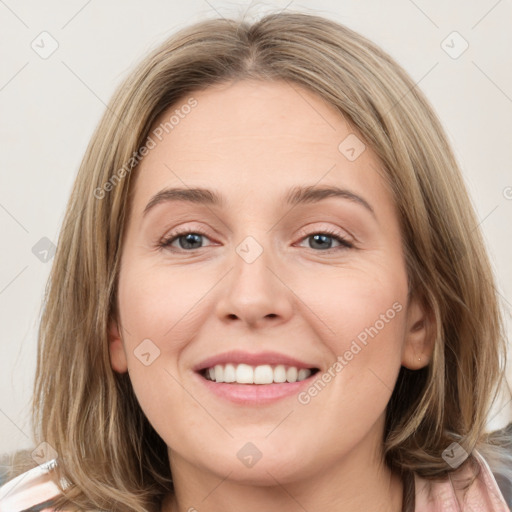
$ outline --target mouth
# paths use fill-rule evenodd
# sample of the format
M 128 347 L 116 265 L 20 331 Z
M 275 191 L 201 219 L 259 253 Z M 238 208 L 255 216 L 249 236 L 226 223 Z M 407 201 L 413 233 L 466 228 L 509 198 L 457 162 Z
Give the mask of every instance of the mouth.
M 311 384 L 320 370 L 319 363 L 307 362 L 288 355 L 272 351 L 266 351 L 255 353 L 237 350 L 233 350 L 207 358 L 193 368 L 194 373 L 200 384 L 207 392 L 235 405 L 254 406 L 269 405 L 282 399 L 296 397 L 301 390 Z
M 277 365 L 264 364 L 255 366 L 242 363 L 240 364 L 229 363 L 225 364 L 220 364 L 199 370 L 198 374 L 205 379 L 213 383 L 219 383 L 249 385 L 290 384 L 303 381 L 311 377 L 317 373 L 319 369 L 314 367 L 308 368 L 302 368 L 295 366 L 289 366 L 281 364 Z

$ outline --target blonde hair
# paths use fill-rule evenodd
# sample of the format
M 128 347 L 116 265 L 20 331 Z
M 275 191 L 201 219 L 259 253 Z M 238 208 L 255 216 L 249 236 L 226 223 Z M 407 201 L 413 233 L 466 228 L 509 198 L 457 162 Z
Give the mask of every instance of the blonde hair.
M 322 17 L 290 11 L 269 14 L 251 24 L 241 20 L 212 19 L 204 21 L 177 32 L 145 59 L 117 90 L 88 146 L 69 201 L 48 286 L 41 322 L 33 410 L 35 439 L 48 442 L 59 454 L 57 475 L 70 483 L 56 505 L 140 512 L 157 509 L 164 495 L 174 490 L 165 444 L 144 416 L 132 389 L 128 374 L 119 375 L 112 370 L 109 359 L 107 330 L 108 320 L 116 315 L 116 296 L 121 244 L 129 213 L 130 198 L 140 154 L 155 120 L 168 108 L 210 85 L 236 80 L 280 80 L 309 89 L 339 110 L 378 156 L 397 205 L 411 293 L 421 299 L 433 318 L 435 344 L 430 364 L 417 372 L 402 367 L 387 409 L 383 449 L 386 463 L 409 480 L 413 471 L 426 478 L 442 477 L 453 470 L 441 454 L 455 440 L 469 453 L 500 445 L 485 434 L 486 419 L 505 374 L 506 344 L 491 267 L 463 179 L 439 121 L 423 94 L 402 68 L 377 46 L 352 30 Z M 413 490 L 409 486 L 406 502 L 410 505 Z M 512 481 L 510 463 L 505 475 Z M 494 452 L 505 458 L 504 448 Z

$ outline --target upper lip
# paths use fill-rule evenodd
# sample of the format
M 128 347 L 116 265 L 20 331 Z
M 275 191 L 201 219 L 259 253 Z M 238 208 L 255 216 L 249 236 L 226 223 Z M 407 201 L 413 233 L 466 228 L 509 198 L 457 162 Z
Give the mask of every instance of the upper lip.
M 205 369 L 213 367 L 216 365 L 224 365 L 229 363 L 234 364 L 247 364 L 253 366 L 268 364 L 269 365 L 281 365 L 297 367 L 298 369 L 305 368 L 303 369 L 319 368 L 314 364 L 308 363 L 286 355 L 271 351 L 267 351 L 255 353 L 251 353 L 237 350 L 226 352 L 208 358 L 200 362 L 194 367 L 194 371 L 199 372 Z

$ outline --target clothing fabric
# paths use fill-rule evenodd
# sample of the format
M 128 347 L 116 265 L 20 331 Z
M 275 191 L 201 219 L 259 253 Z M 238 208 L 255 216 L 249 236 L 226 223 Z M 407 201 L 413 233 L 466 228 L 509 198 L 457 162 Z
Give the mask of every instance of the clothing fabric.
M 478 476 L 467 490 L 462 490 L 457 482 L 464 478 L 471 478 L 471 469 L 469 465 L 463 464 L 443 480 L 431 481 L 414 474 L 415 496 L 415 512 L 511 512 L 510 504 L 507 504 L 494 476 L 486 461 L 478 452 L 474 450 L 473 454 L 480 467 L 480 472 Z M 52 499 L 59 495 L 60 491 L 53 479 L 52 471 L 58 462 L 54 460 L 23 473 L 0 487 L 0 512 L 55 512 L 51 505 Z
M 480 467 L 479 475 L 473 482 L 468 489 L 462 489 L 455 481 L 472 478 L 472 470 L 469 465 L 463 464 L 441 481 L 429 481 L 414 474 L 415 486 L 415 512 L 511 512 L 510 504 L 507 503 L 488 464 L 479 452 L 475 450 L 473 454 Z
M 60 489 L 54 481 L 52 471 L 55 467 L 57 462 L 54 460 L 44 463 L 21 474 L 0 487 L 0 512 L 55 512 L 51 505 L 51 500 L 60 494 Z

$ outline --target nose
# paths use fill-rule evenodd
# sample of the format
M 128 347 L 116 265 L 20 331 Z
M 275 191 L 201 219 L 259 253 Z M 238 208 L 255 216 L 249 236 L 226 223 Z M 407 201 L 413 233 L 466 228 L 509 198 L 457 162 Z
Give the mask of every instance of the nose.
M 293 293 L 287 284 L 287 278 L 276 258 L 271 256 L 268 250 L 264 250 L 254 259 L 256 247 L 254 241 L 245 246 L 241 244 L 237 249 L 237 253 L 232 257 L 233 268 L 223 281 L 222 291 L 216 307 L 217 316 L 224 322 L 232 322 L 239 321 L 253 328 L 262 327 L 269 325 L 275 326 L 285 322 L 289 319 L 293 311 Z M 249 250 L 244 252 L 244 248 Z

